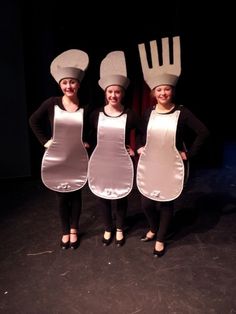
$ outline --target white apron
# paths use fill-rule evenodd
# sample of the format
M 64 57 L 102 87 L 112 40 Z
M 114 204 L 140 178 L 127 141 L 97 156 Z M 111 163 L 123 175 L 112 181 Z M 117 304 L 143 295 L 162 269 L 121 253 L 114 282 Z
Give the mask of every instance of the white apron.
M 55 106 L 54 119 L 54 128 L 53 141 L 49 148 L 45 152 L 42 160 L 41 173 L 42 180 L 46 187 L 57 192 L 70 192 L 78 190 L 86 184 L 87 180 L 88 156 L 87 152 L 83 144 L 82 138 L 83 122 L 83 115 L 84 111 L 82 107 L 77 112 L 68 112 L 59 108 L 58 106 Z
M 97 145 L 90 158 L 88 169 L 88 183 L 91 190 L 94 194 L 102 198 L 111 200 L 123 198 L 129 194 L 132 189 L 133 185 L 134 172 L 133 165 L 130 155 L 129 155 L 125 146 L 125 133 L 127 114 L 124 114 L 118 117 L 108 117 L 102 112 L 100 112 L 98 121 L 97 138 Z
M 184 163 L 175 145 L 177 124 L 180 112 L 178 110 L 170 114 L 160 114 L 153 110 L 151 113 L 147 129 L 147 139 L 144 151 L 140 156 L 137 167 L 137 186 L 142 195 L 150 199 L 157 201 L 170 201 L 176 199 L 181 193 L 183 189 L 184 179 Z

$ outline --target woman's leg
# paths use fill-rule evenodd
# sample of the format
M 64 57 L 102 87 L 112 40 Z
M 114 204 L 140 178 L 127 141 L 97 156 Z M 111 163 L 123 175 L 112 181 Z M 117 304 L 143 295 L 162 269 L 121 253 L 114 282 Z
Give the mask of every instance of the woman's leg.
M 61 222 L 62 233 L 62 237 L 60 245 L 63 250 L 69 248 L 70 240 L 70 205 L 68 201 L 68 195 L 65 193 L 56 192 L 58 204 L 59 214 Z
M 127 197 L 123 197 L 125 198 L 119 199 L 117 200 L 116 205 L 116 210 L 115 208 L 116 216 L 116 245 L 119 247 L 123 245 L 124 245 L 125 241 L 124 232 L 125 220 L 127 212 L 128 201 Z
M 78 231 L 79 227 L 79 221 L 81 212 L 82 202 L 81 189 L 73 192 L 71 192 L 69 193 L 71 208 L 70 214 L 71 212 L 70 219 L 70 246 L 72 249 L 76 249 L 79 245 Z
M 103 199 L 104 198 L 99 198 L 100 208 L 102 215 L 104 226 L 105 231 L 111 232 L 112 230 L 113 225 L 112 220 L 112 211 L 111 200 Z
M 104 234 L 102 239 L 103 245 L 107 246 L 108 245 L 111 243 L 112 239 L 112 233 L 111 235 L 113 225 L 112 220 L 112 201 L 107 199 L 99 198 L 100 208 L 102 215 L 104 227 Z
M 171 221 L 173 217 L 174 207 L 174 202 L 172 201 L 168 202 L 162 202 L 160 205 L 160 221 L 159 228 L 157 236 L 157 241 L 162 242 L 164 242 L 168 231 L 170 226 Z
M 159 257 L 163 256 L 165 252 L 165 240 L 173 215 L 174 205 L 173 201 L 169 201 L 171 202 L 162 202 L 160 205 L 160 219 L 159 230 L 156 239 L 154 250 L 153 252 L 154 256 Z
M 150 230 L 152 234 L 156 234 L 157 233 L 158 225 L 158 216 L 156 206 L 157 206 L 156 202 L 143 196 L 141 198 L 142 211 L 143 210 L 149 225 Z
M 59 214 L 61 223 L 62 233 L 64 235 L 69 235 L 70 231 L 70 205 L 68 201 L 68 197 L 67 193 L 64 193 L 56 192 L 58 204 Z
M 116 212 L 116 228 L 122 230 L 124 229 L 126 215 L 127 213 L 128 201 L 127 197 L 123 197 L 125 198 L 118 199 L 116 205 L 115 214 Z
M 82 194 L 81 190 L 76 190 L 78 191 L 72 192 L 70 194 L 71 210 L 70 229 L 73 229 L 73 231 L 77 232 L 79 227 L 79 221 L 81 213 L 82 203 Z

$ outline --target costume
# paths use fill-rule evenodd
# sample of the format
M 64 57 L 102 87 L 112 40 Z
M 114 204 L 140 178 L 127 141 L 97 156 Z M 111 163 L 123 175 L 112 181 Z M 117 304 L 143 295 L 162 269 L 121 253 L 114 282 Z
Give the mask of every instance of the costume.
M 144 150 L 140 156 L 137 167 L 137 186 L 142 195 L 142 204 L 152 232 L 156 233 L 158 229 L 155 208 L 158 201 L 161 208 L 160 217 L 160 228 L 157 234 L 157 240 L 163 243 L 173 212 L 173 201 L 181 195 L 186 177 L 185 165 L 179 151 L 184 151 L 189 159 L 197 154 L 208 135 L 208 131 L 202 122 L 198 119 L 186 108 L 174 104 L 173 109 L 164 113 L 160 113 L 156 110 L 156 105 L 147 109 L 143 116 L 141 136 L 137 140 L 137 148 L 145 146 Z M 139 52 L 144 78 L 151 90 L 162 85 L 169 85 L 173 87 L 177 84 L 179 76 L 181 72 L 180 51 L 180 41 L 179 37 L 174 37 L 172 41 L 173 53 L 173 63 L 170 62 L 169 38 L 162 38 L 162 65 L 160 65 L 156 41 L 150 42 L 150 48 L 152 60 L 152 67 L 149 67 L 144 44 L 139 44 Z M 186 151 L 185 142 L 186 133 L 191 129 L 195 134 L 195 138 L 191 146 Z
M 120 229 L 124 229 L 124 220 L 127 208 L 127 197 L 133 187 L 134 173 L 133 161 L 127 151 L 126 147 L 129 143 L 131 130 L 136 127 L 137 121 L 135 113 L 130 109 L 124 108 L 123 112 L 118 116 L 109 116 L 102 107 L 91 114 L 90 121 L 97 137 L 96 146 L 89 160 L 88 175 L 88 183 L 91 190 L 94 194 L 100 198 L 100 205 L 104 214 L 105 228 L 106 232 L 112 230 L 111 200 L 117 200 L 116 215 L 116 227 Z M 114 85 L 118 85 L 126 89 L 129 83 L 126 73 L 125 57 L 123 51 L 116 51 L 108 54 L 101 63 L 99 85 L 104 91 L 109 86 Z
M 111 200 L 116 200 L 117 204 L 116 209 L 116 227 L 123 230 L 127 207 L 127 197 L 132 189 L 134 176 L 133 161 L 127 152 L 126 147 L 130 145 L 130 132 L 137 127 L 137 116 L 131 109 L 125 108 L 123 113 L 118 117 L 108 117 L 104 111 L 104 107 L 101 107 L 93 112 L 90 117 L 90 122 L 94 130 L 94 134 L 97 134 L 97 139 L 98 143 L 90 159 L 88 175 L 88 181 L 91 191 L 100 198 L 101 209 L 104 213 L 105 225 L 105 230 L 111 231 L 112 227 L 112 218 L 111 214 L 112 210 Z M 120 136 L 114 128 L 117 120 L 119 126 L 119 120 L 122 118 L 125 124 L 121 123 Z M 111 129 L 108 129 L 103 125 L 106 120 Z M 100 120 L 100 127 L 99 124 L 99 118 Z
M 62 102 L 62 97 L 51 97 L 42 103 L 40 107 L 34 112 L 30 118 L 30 126 L 38 139 L 43 146 L 51 140 L 50 146 L 46 149 L 42 160 L 41 169 L 41 177 L 45 186 L 50 189 L 57 192 L 63 234 L 69 234 L 71 228 L 77 229 L 81 210 L 81 188 L 86 184 L 87 180 L 88 155 L 83 143 L 86 140 L 85 109 L 81 104 L 76 112 L 67 112 Z M 75 79 L 81 82 L 89 62 L 87 54 L 80 50 L 72 49 L 64 52 L 55 58 L 51 64 L 50 70 L 52 75 L 58 84 L 64 78 L 70 78 Z

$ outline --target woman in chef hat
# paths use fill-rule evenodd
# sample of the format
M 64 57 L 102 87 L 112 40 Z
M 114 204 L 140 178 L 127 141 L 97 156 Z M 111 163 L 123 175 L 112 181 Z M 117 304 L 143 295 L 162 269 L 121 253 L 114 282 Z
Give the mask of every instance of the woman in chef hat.
M 60 245 L 62 249 L 76 249 L 79 245 L 78 230 L 82 204 L 81 193 L 81 189 L 87 181 L 88 155 L 86 149 L 89 145 L 86 142 L 86 109 L 80 102 L 78 94 L 82 80 L 89 63 L 88 55 L 83 51 L 76 49 L 70 49 L 60 54 L 52 61 L 50 69 L 51 74 L 58 84 L 62 92 L 62 96 L 48 98 L 41 105 L 30 117 L 30 126 L 41 144 L 46 148 L 43 158 L 41 168 L 41 174 L 42 180 L 46 187 L 56 192 L 62 229 L 62 237 L 60 241 Z
M 91 114 L 90 121 L 93 128 L 96 139 L 96 146 L 90 158 L 88 172 L 88 183 L 91 190 L 99 199 L 99 210 L 101 210 L 104 223 L 104 234 L 102 240 L 103 245 L 106 246 L 110 244 L 113 238 L 113 228 L 115 228 L 115 242 L 117 247 L 122 246 L 125 242 L 124 226 L 127 209 L 127 195 L 132 191 L 134 176 L 134 171 L 133 162 L 131 158 L 134 154 L 133 150 L 130 146 L 130 139 L 131 131 L 136 129 L 137 123 L 137 117 L 134 111 L 126 107 L 123 102 L 126 90 L 129 84 L 129 80 L 127 76 L 125 56 L 123 51 L 112 51 L 102 61 L 100 67 L 100 75 L 99 86 L 104 90 L 105 96 L 105 104 Z M 115 222 L 113 222 L 113 207 L 115 212 Z
M 150 68 L 144 44 L 139 44 L 139 52 L 144 79 L 151 90 L 151 94 L 154 98 L 156 104 L 148 107 L 142 118 L 142 130 L 141 135 L 137 139 L 137 153 L 140 155 L 137 167 L 137 186 L 142 196 L 142 207 L 149 224 L 149 231 L 140 240 L 144 242 L 155 240 L 155 244 L 153 252 L 154 256 L 161 257 L 165 252 L 165 243 L 166 237 L 171 221 L 173 214 L 173 202 L 181 195 L 187 173 L 188 160 L 195 156 L 199 151 L 208 136 L 208 130 L 204 124 L 191 112 L 186 108 L 174 102 L 174 91 L 181 72 L 180 43 L 180 38 L 176 36 L 172 40 L 172 44 L 169 46 L 171 38 L 162 38 L 162 49 L 158 50 L 156 41 L 150 41 L 150 49 L 152 65 Z M 195 138 L 191 145 L 187 150 L 184 144 L 186 136 L 190 132 L 194 132 Z M 173 63 L 170 62 L 170 46 L 173 48 Z M 158 51 L 162 51 L 162 62 L 159 60 Z M 157 210 L 159 205 L 160 214 L 158 219 Z

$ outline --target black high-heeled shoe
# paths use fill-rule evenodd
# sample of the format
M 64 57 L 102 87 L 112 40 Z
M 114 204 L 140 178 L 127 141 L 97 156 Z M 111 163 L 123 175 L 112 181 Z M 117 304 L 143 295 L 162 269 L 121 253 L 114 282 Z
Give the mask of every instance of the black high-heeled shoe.
M 155 248 L 153 252 L 154 257 L 162 257 L 165 253 L 165 247 L 163 250 L 159 251 L 158 252 Z
M 125 243 L 125 236 L 124 235 L 122 230 L 118 230 L 115 232 L 120 233 L 122 233 L 123 234 L 123 238 L 119 240 L 116 238 L 115 241 L 116 246 L 119 247 L 123 246 Z
M 67 242 L 63 242 L 61 239 L 60 246 L 62 250 L 64 250 L 68 249 L 70 245 L 70 241 L 68 240 Z
M 70 240 L 69 244 L 70 248 L 73 250 L 74 250 L 78 248 L 80 243 L 79 240 L 78 233 L 74 232 L 76 233 L 69 233 L 72 234 L 77 235 L 77 240 L 75 242 L 71 242 Z
M 160 249 L 160 251 L 155 249 L 155 246 L 153 252 L 154 257 L 162 257 L 165 253 L 165 245 L 161 251 Z
M 60 245 L 61 249 L 64 250 L 68 249 L 70 245 L 70 241 L 66 242 L 66 243 L 62 241 L 61 240 Z
M 111 244 L 112 240 L 112 234 L 110 231 L 110 237 L 106 239 L 104 236 L 104 234 L 102 240 L 103 246 L 107 246 Z
M 115 243 L 118 248 L 119 247 L 123 246 L 125 243 L 125 238 L 120 239 L 122 240 L 117 240 L 116 238 Z

